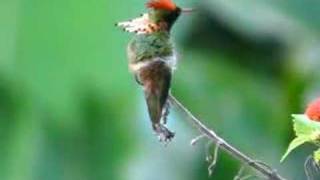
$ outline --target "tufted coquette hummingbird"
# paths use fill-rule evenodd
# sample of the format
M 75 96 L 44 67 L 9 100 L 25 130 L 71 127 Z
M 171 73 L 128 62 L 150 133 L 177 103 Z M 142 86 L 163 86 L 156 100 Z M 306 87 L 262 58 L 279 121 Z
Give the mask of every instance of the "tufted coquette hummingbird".
M 126 31 L 135 34 L 133 38 L 129 43 L 127 48 L 127 52 L 129 63 L 129 69 L 133 74 L 137 83 L 143 87 L 144 93 L 153 130 L 158 136 L 161 141 L 169 141 L 174 137 L 174 133 L 172 132 L 165 126 L 167 117 L 169 112 L 169 105 L 168 98 L 172 76 L 172 74 L 175 68 L 177 59 L 175 49 L 170 37 L 170 30 L 182 12 L 191 12 L 193 9 L 183 9 L 177 6 L 170 0 L 149 0 L 146 5 L 150 12 L 141 15 L 140 17 L 127 21 L 117 23 L 116 25 L 122 28 Z

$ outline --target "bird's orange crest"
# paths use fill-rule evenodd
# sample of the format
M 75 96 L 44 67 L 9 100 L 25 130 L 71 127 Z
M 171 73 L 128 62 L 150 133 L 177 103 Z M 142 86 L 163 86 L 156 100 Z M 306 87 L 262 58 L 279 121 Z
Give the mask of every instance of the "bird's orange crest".
M 146 4 L 146 5 L 148 8 L 152 8 L 156 10 L 158 9 L 163 10 L 173 11 L 177 8 L 175 4 L 174 4 L 172 0 L 149 0 Z

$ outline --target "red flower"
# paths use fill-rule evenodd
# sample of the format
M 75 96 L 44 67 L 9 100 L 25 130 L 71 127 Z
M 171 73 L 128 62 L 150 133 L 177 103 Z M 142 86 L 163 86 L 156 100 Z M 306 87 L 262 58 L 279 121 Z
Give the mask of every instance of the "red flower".
M 311 120 L 318 121 L 320 122 L 320 98 L 317 99 L 309 104 L 305 112 L 305 113 Z

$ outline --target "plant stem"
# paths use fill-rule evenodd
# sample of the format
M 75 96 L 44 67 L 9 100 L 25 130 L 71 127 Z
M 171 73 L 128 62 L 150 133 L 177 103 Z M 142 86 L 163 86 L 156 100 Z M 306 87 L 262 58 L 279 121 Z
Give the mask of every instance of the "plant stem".
M 235 158 L 246 164 L 252 168 L 256 171 L 261 173 L 266 179 L 275 180 L 285 180 L 285 178 L 281 177 L 277 172 L 266 165 L 265 163 L 254 160 L 249 157 L 231 145 L 222 138 L 217 135 L 214 131 L 210 129 L 206 126 L 199 120 L 185 107 L 172 95 L 170 94 L 168 100 L 169 98 L 170 103 L 179 109 L 183 111 L 186 115 L 192 122 L 199 131 L 204 134 L 211 140 L 215 143 L 220 145 L 221 148 Z

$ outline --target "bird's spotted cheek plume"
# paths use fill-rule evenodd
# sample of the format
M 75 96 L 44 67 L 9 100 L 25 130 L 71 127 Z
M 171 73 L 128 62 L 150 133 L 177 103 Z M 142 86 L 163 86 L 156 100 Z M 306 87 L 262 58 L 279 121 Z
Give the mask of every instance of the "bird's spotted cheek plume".
M 143 14 L 139 17 L 128 21 L 124 21 L 122 22 L 116 23 L 116 27 L 117 26 L 121 27 L 124 31 L 131 33 L 140 34 L 150 34 L 152 33 L 160 30 L 160 26 L 150 20 L 150 18 L 149 14 L 145 13 L 146 14 Z

